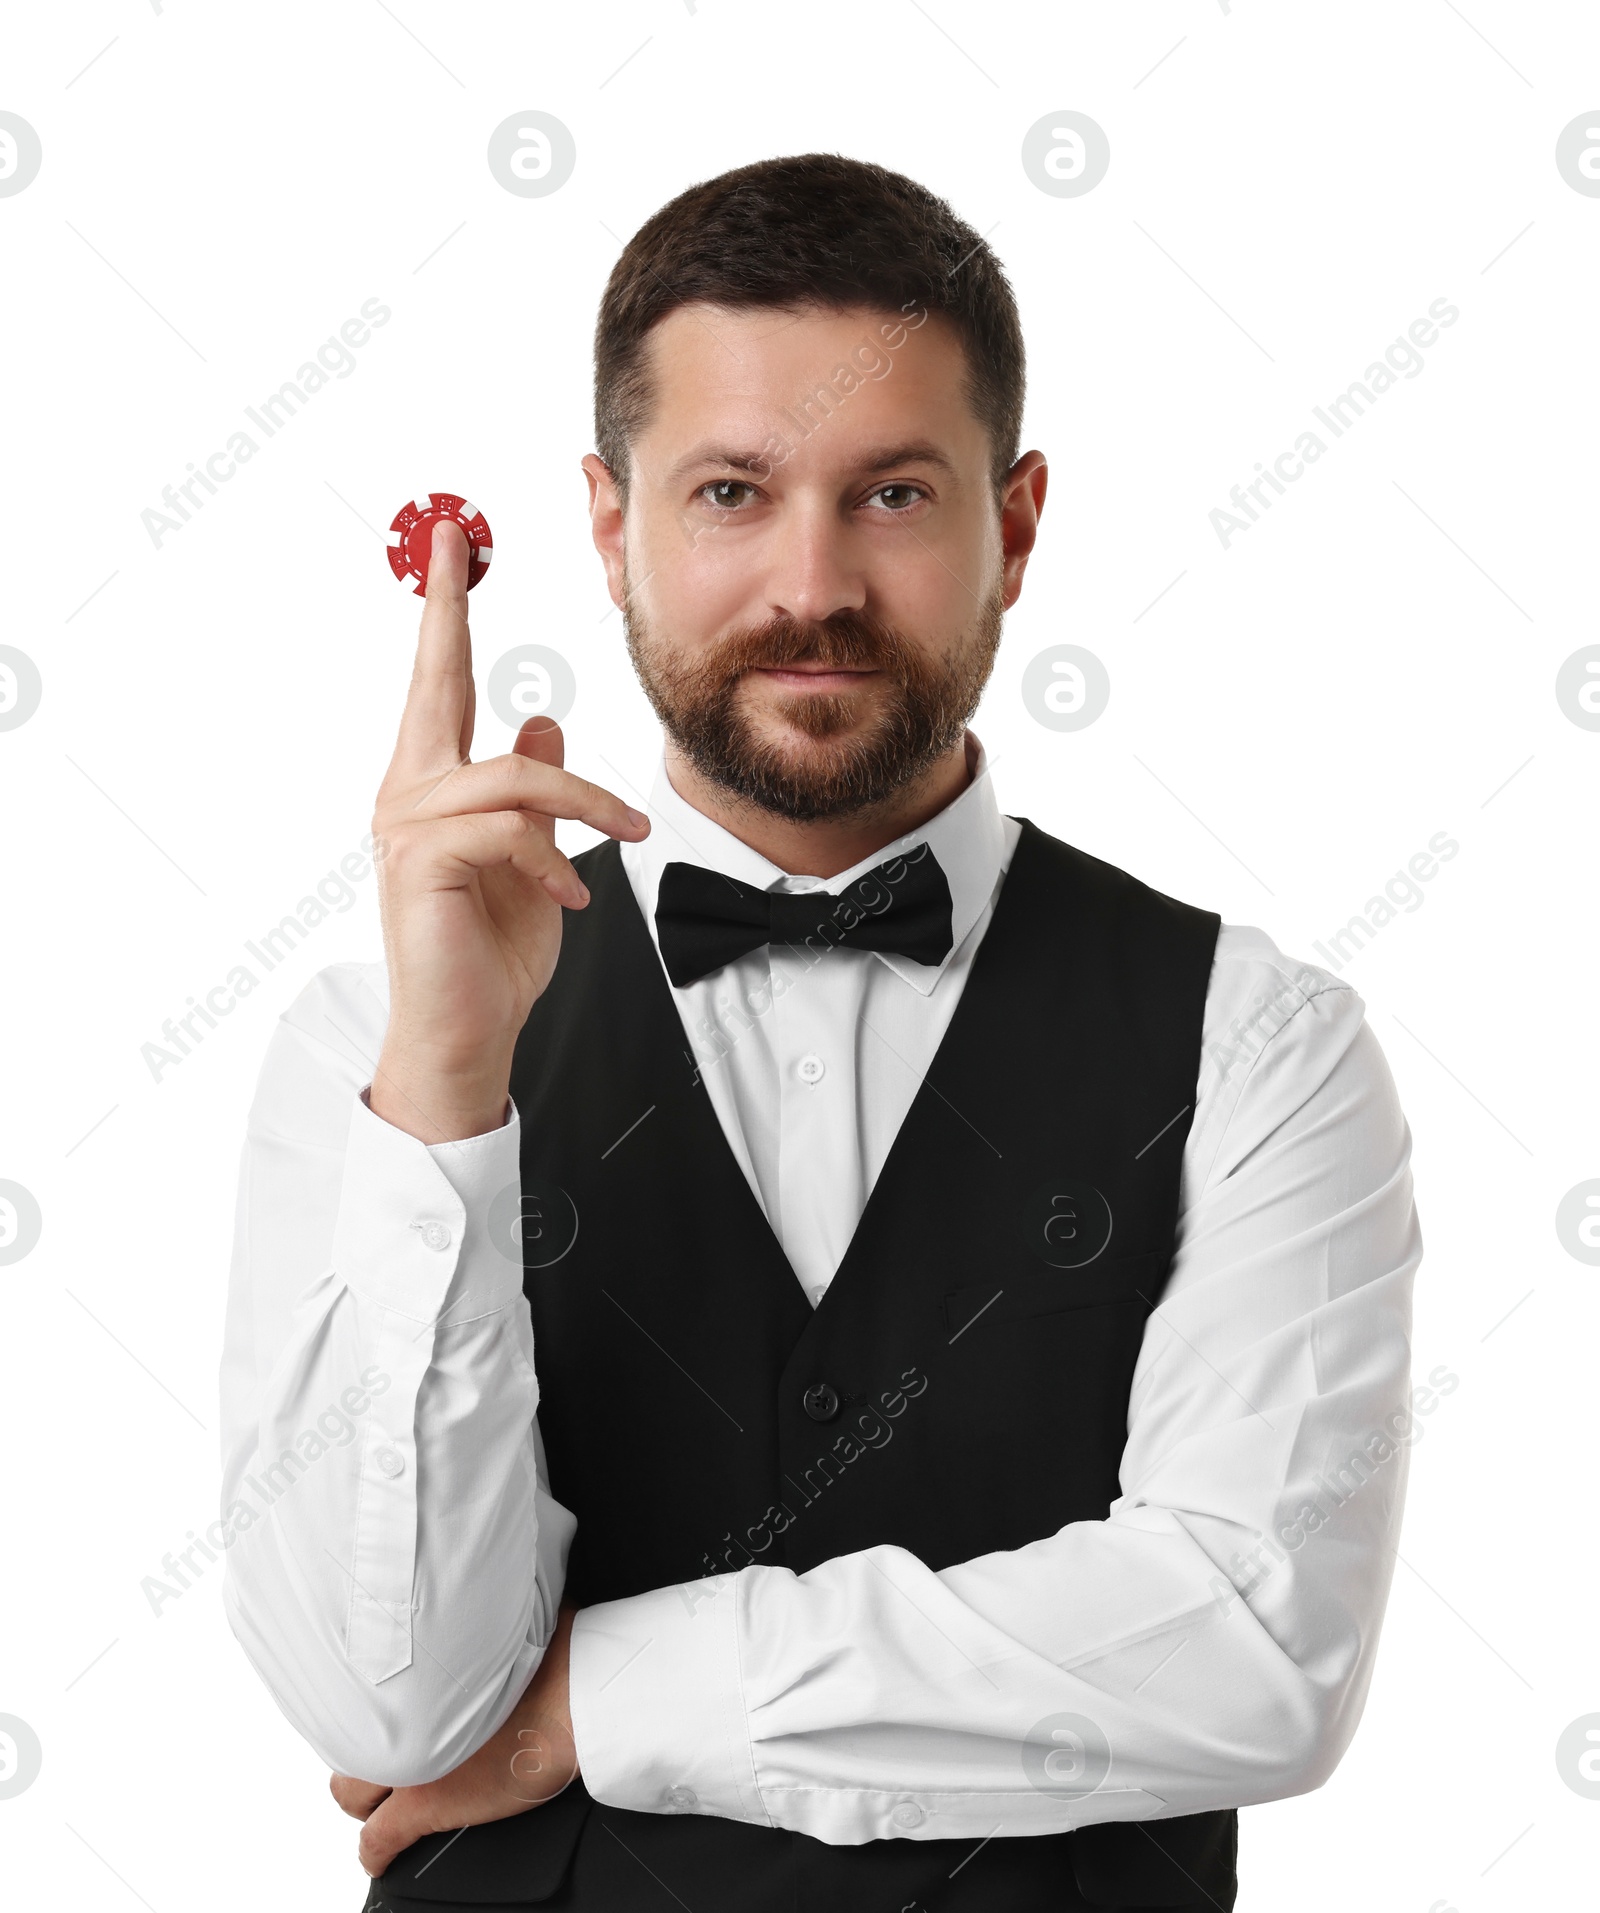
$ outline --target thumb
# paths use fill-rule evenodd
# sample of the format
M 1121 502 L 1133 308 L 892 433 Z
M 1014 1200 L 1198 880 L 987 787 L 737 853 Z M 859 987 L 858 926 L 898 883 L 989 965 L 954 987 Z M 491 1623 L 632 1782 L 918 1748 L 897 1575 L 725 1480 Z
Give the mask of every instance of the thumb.
M 551 717 L 542 714 L 530 718 L 523 723 L 513 743 L 512 753 L 556 768 L 564 768 L 564 739 L 559 724 Z M 552 843 L 555 837 L 554 819 L 533 810 L 528 814 Z
M 547 715 L 538 715 L 525 720 L 511 746 L 515 754 L 559 768 L 564 767 L 564 738 L 558 722 Z
M 433 1820 L 420 1806 L 419 1797 L 424 1789 L 397 1789 L 389 1794 L 372 1812 L 364 1823 L 359 1841 L 359 1862 L 370 1877 L 381 1877 L 396 1856 L 425 1835 L 438 1830 Z

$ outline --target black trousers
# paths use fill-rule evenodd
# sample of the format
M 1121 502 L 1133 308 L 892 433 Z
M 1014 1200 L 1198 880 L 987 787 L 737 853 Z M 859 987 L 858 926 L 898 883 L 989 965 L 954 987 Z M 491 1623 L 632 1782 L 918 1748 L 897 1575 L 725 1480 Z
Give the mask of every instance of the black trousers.
M 362 1913 L 646 1913 L 888 1913 L 1069 1913 L 1075 1909 L 1130 1913 L 1123 1903 L 1084 1897 L 1072 1866 L 1070 1840 L 1046 1837 L 948 1841 L 885 1840 L 849 1847 L 708 1817 L 642 1814 L 589 1802 L 560 1877 L 537 1882 L 533 1897 L 513 1898 L 517 1873 L 505 1864 L 514 1851 L 516 1821 L 500 1822 L 461 1836 L 433 1835 L 397 1858 L 385 1878 L 372 1881 Z M 1218 1903 L 1197 1886 L 1192 1900 L 1141 1903 L 1138 1913 L 1217 1913 Z M 459 1864 L 469 1839 L 488 1844 L 483 1866 Z

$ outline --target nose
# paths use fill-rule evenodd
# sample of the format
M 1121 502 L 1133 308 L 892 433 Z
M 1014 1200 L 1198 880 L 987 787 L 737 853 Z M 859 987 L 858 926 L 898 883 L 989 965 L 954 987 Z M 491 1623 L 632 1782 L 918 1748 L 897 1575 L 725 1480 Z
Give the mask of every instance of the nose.
M 866 578 L 858 555 L 852 552 L 848 528 L 840 524 L 835 510 L 828 502 L 793 499 L 774 535 L 766 584 L 767 606 L 772 614 L 785 614 L 799 623 L 820 623 L 839 610 L 864 610 L 867 597 Z

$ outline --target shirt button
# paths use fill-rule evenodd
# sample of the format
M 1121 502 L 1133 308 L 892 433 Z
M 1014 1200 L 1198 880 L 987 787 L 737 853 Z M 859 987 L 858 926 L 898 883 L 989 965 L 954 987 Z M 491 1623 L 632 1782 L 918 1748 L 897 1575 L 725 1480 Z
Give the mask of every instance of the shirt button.
M 694 1790 L 686 1786 L 675 1786 L 668 1789 L 665 1796 L 666 1810 L 673 1812 L 690 1812 L 698 1807 L 698 1796 Z
M 424 1244 L 431 1250 L 442 1252 L 450 1247 L 452 1239 L 451 1232 L 447 1226 L 436 1220 L 431 1219 L 420 1223 L 413 1223 L 413 1227 L 417 1228 Z
M 822 1058 L 813 1052 L 800 1058 L 796 1066 L 797 1073 L 804 1082 L 814 1084 L 820 1081 L 825 1074 L 825 1065 Z
M 405 1462 L 402 1456 L 392 1448 L 384 1448 L 376 1452 L 376 1458 L 379 1468 L 387 1477 L 395 1478 L 404 1472 Z
M 910 1829 L 920 1826 L 926 1818 L 924 1810 L 916 1803 L 907 1801 L 899 1804 L 893 1809 L 892 1820 L 897 1826 Z
M 805 1392 L 802 1399 L 805 1411 L 812 1419 L 820 1422 L 830 1420 L 840 1412 L 840 1398 L 833 1386 L 825 1382 L 820 1382 L 810 1386 Z

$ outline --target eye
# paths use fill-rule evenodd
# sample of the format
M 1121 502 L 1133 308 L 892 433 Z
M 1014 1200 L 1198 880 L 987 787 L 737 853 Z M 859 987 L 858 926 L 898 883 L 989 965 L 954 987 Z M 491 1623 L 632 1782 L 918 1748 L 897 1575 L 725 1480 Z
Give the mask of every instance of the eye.
M 725 479 L 711 482 L 699 488 L 698 495 L 713 504 L 713 508 L 722 511 L 733 511 L 740 508 L 737 503 L 712 495 L 730 492 L 754 492 L 754 487 L 742 480 Z
M 905 515 L 918 503 L 926 499 L 927 493 L 919 486 L 904 482 L 892 482 L 879 487 L 871 496 L 885 501 L 883 515 Z M 897 505 L 888 500 L 888 494 L 900 494 L 904 502 Z

